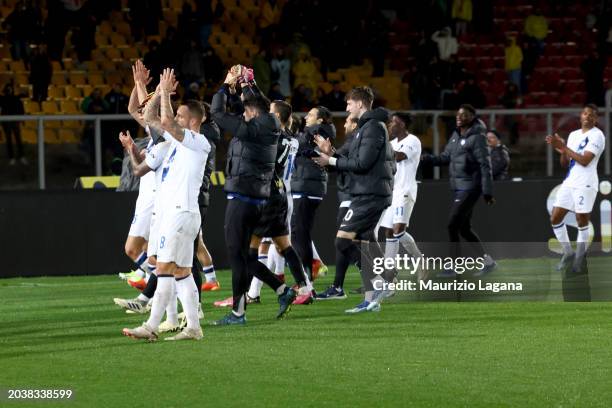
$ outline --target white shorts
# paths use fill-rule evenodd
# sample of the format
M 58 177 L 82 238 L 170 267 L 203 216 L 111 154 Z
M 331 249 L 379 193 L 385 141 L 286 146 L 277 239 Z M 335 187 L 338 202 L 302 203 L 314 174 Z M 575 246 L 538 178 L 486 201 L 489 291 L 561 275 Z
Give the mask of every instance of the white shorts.
M 191 267 L 192 265 L 194 250 L 194 242 L 200 229 L 201 217 L 199 213 L 189 212 L 181 212 L 179 213 L 173 213 L 163 216 L 160 221 L 157 250 L 157 262 L 169 263 L 173 262 L 179 267 Z
M 394 194 L 391 206 L 386 209 L 381 218 L 380 225 L 382 227 L 392 229 L 394 224 L 405 224 L 408 226 L 410 217 L 415 203 L 409 194 L 395 196 Z
M 574 188 L 562 185 L 557 192 L 555 202 L 552 207 L 560 207 L 579 214 L 591 213 L 597 194 L 597 190 L 590 188 Z
M 160 223 L 156 221 L 160 218 L 157 214 L 152 214 L 151 219 L 150 226 L 150 230 L 148 242 L 147 252 L 148 256 L 153 256 L 157 255 L 158 251 L 159 237 L 159 229 Z
M 138 201 L 137 201 L 135 210 L 133 218 L 128 235 L 128 236 L 141 237 L 148 241 L 149 240 L 151 220 L 152 215 L 153 211 L 153 202 L 152 200 L 144 205 Z

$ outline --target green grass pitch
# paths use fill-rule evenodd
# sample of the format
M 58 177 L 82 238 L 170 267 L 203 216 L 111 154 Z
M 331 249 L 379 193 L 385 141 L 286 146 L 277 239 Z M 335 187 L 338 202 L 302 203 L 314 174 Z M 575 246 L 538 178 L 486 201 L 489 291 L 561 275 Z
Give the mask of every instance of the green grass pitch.
M 133 407 L 209 407 L 338 406 L 501 407 L 612 407 L 612 318 L 610 303 L 516 302 L 419 302 L 397 301 L 383 304 L 382 312 L 348 316 L 342 312 L 360 302 L 360 297 L 352 294 L 347 300 L 321 302 L 307 306 L 295 306 L 286 320 L 275 321 L 276 299 L 272 291 L 264 287 L 261 305 L 249 306 L 247 327 L 212 327 L 208 324 L 228 311 L 211 307 L 212 302 L 230 295 L 230 273 L 219 272 L 223 290 L 204 294 L 204 340 L 197 342 L 142 342 L 121 336 L 121 328 L 140 325 L 144 315 L 128 315 L 113 304 L 112 297 L 133 297 L 137 292 L 114 276 L 3 279 L 0 284 L 0 406 Z M 62 402 L 7 401 L 6 390 L 10 388 L 27 389 L 73 389 L 74 399 Z M 357 273 L 349 272 L 346 288 L 359 286 Z M 315 285 L 320 289 L 331 282 L 332 268 L 329 275 Z

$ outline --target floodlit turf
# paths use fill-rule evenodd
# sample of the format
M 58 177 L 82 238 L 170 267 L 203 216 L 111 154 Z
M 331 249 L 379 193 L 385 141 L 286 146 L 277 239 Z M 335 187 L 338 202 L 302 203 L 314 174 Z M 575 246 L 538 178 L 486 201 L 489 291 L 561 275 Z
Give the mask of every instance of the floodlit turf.
M 532 406 L 561 407 L 612 406 L 612 327 L 610 303 L 397 302 L 383 305 L 382 312 L 348 316 L 342 312 L 361 301 L 356 294 L 343 301 L 330 301 L 294 308 L 287 320 L 275 321 L 276 299 L 269 289 L 264 288 L 262 305 L 249 306 L 247 327 L 212 327 L 207 324 L 227 312 L 210 306 L 212 302 L 230 295 L 230 273 L 220 272 L 223 290 L 205 294 L 204 340 L 197 342 L 169 342 L 145 343 L 121 336 L 121 328 L 140 325 L 143 315 L 127 315 L 111 302 L 114 296 L 133 297 L 137 292 L 114 276 L 21 279 L 0 280 L 0 387 L 27 389 L 74 389 L 73 401 L 38 406 L 97 407 L 138 407 L 337 406 L 524 407 Z M 20 407 L 35 406 L 32 402 L 7 402 L 3 394 L 0 405 Z M 356 273 L 349 273 L 347 288 L 358 286 Z M 329 276 L 316 284 L 319 290 L 331 281 Z

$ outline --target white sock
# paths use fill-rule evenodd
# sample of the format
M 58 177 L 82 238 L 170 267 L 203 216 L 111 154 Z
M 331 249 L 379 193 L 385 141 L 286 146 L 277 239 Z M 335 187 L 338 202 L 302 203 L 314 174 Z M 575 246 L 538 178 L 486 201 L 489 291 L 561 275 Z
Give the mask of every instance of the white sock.
M 217 280 L 216 275 L 216 274 L 213 264 L 209 266 L 203 267 L 203 271 L 205 278 L 206 282 L 213 282 Z
M 586 247 L 588 242 L 589 236 L 589 229 L 588 225 L 586 226 L 578 228 L 577 240 L 576 251 L 576 259 L 580 259 L 585 255 L 586 251 Z
M 198 329 L 200 326 L 198 315 L 198 290 L 192 275 L 186 277 L 176 281 L 176 287 L 177 293 L 182 305 L 187 321 L 187 327 L 193 329 Z
M 373 299 L 374 291 L 366 291 L 364 294 L 364 300 L 371 302 Z
M 566 226 L 563 222 L 556 225 L 552 225 L 553 231 L 557 239 L 561 245 L 563 249 L 564 254 L 570 254 L 573 252 L 570 244 Z
M 149 279 L 151 274 L 156 272 L 156 265 L 150 264 L 152 263 L 147 262 L 148 273 L 146 271 L 145 282 L 148 282 Z
M 286 286 L 286 284 L 282 284 L 278 289 L 277 287 L 276 294 L 279 295 L 280 295 L 284 293 Z
M 403 232 L 403 233 L 393 236 L 399 240 L 399 242 L 410 255 L 415 258 L 421 258 L 422 254 L 415 241 L 413 237 L 407 232 Z
M 246 296 L 244 295 L 242 296 L 241 296 L 237 305 L 236 310 L 232 310 L 232 312 L 235 316 L 239 317 L 244 315 L 245 313 Z
M 493 258 L 488 254 L 484 254 L 483 256 L 484 264 L 487 265 L 492 265 L 494 262 Z
M 157 331 L 158 328 L 171 297 L 176 290 L 174 276 L 162 275 L 158 277 L 157 286 L 151 310 L 150 316 L 146 323 L 153 331 Z
M 178 325 L 178 319 L 177 296 L 177 291 L 175 290 L 173 294 L 171 296 L 167 307 L 166 308 L 166 319 L 170 324 L 174 325 Z
M 151 272 L 149 269 L 147 259 L 148 261 L 148 257 L 146 251 L 142 251 L 134 262 L 137 264 L 140 269 L 141 270 L 146 274 Z
M 386 240 L 384 254 L 385 258 L 390 258 L 394 259 L 398 253 L 399 251 L 399 242 L 397 238 L 387 238 Z
M 143 301 L 144 302 L 148 302 L 150 299 L 142 293 L 138 295 L 137 300 Z
M 321 259 L 317 250 L 315 246 L 314 241 L 311 241 L 312 247 L 313 256 L 313 260 L 317 260 L 321 261 Z
M 253 299 L 259 296 L 260 296 L 261 289 L 263 285 L 263 282 L 259 279 L 255 277 L 253 277 L 251 283 L 248 293 L 248 296 Z
M 273 272 L 277 275 L 284 275 L 285 263 L 284 257 L 278 253 L 274 245 L 269 248 L 268 254 L 268 269 Z

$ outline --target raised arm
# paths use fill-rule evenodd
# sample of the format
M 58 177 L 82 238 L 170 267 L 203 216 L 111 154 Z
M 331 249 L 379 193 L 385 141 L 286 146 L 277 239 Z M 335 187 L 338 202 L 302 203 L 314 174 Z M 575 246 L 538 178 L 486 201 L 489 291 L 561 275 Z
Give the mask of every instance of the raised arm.
M 126 133 L 121 132 L 119 136 L 120 141 L 122 145 L 128 154 L 129 155 L 133 173 L 136 176 L 141 177 L 146 174 L 151 170 L 147 164 L 142 160 L 140 153 L 128 130 Z
M 175 139 L 180 142 L 183 142 L 184 136 L 184 130 L 176 121 L 173 114 L 171 100 L 171 96 L 176 88 L 176 82 L 173 69 L 165 68 L 160 77 L 160 83 L 159 87 L 161 98 L 161 127 Z
M 573 160 L 583 166 L 587 166 L 591 162 L 595 156 L 595 153 L 591 150 L 597 150 L 601 147 L 597 146 L 588 150 L 586 148 L 582 154 L 578 153 L 567 147 L 564 140 L 556 133 L 554 135 L 550 135 L 546 137 L 546 142 L 551 145 L 555 150 L 561 154 L 561 165 L 565 167 L 569 165 L 570 160 Z

